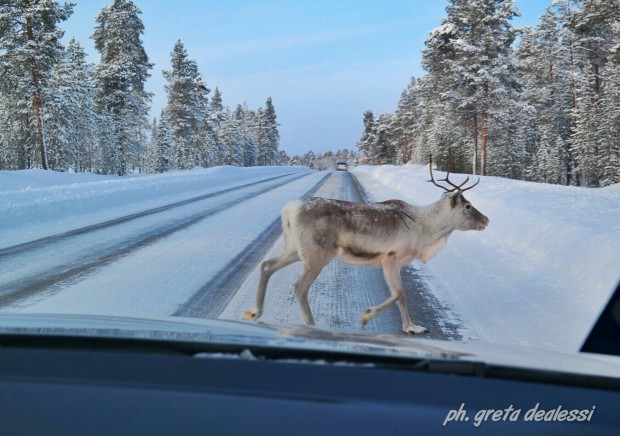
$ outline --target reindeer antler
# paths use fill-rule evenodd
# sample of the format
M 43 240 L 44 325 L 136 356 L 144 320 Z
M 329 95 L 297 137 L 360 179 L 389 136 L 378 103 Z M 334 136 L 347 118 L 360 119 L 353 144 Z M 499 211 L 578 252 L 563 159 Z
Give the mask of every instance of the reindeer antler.
M 471 186 L 463 189 L 461 188 L 470 180 L 468 175 L 464 182 L 459 185 L 454 184 L 453 182 L 449 180 L 449 171 L 445 178 L 438 181 L 441 182 L 446 182 L 454 188 L 450 189 L 448 187 L 438 184 L 435 180 L 433 176 L 432 169 L 432 154 L 429 154 L 429 170 L 431 178 L 432 179 L 427 182 L 431 182 L 435 185 L 443 189 L 448 192 L 452 192 L 456 191 L 463 192 L 470 189 L 474 187 L 480 182 L 480 178 L 478 178 L 477 182 Z

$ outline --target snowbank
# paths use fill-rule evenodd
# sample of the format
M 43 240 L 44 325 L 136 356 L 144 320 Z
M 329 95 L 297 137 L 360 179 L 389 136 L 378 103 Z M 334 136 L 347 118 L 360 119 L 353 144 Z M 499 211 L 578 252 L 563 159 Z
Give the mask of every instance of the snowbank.
M 620 185 L 597 189 L 590 189 L 524 182 L 483 176 L 480 185 L 465 194 L 476 208 L 489 217 L 491 225 L 482 232 L 454 232 L 444 250 L 428 262 L 427 268 L 438 285 L 441 297 L 461 315 L 465 324 L 473 330 L 473 337 L 488 341 L 506 342 L 567 351 L 577 351 L 620 278 Z M 416 204 L 426 204 L 437 200 L 442 193 L 438 188 L 426 182 L 429 178 L 428 167 L 407 165 L 403 167 L 387 166 L 359 166 L 354 172 L 374 199 L 379 201 L 394 197 Z M 463 180 L 465 176 L 454 174 L 450 180 Z M 435 179 L 443 177 L 443 173 L 437 171 Z

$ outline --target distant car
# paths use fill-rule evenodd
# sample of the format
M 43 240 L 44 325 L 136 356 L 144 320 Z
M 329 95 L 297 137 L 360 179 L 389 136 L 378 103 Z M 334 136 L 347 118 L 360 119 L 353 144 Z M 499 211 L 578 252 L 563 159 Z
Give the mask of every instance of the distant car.
M 348 166 L 346 162 L 341 161 L 336 163 L 336 170 L 339 171 L 346 171 L 348 170 Z

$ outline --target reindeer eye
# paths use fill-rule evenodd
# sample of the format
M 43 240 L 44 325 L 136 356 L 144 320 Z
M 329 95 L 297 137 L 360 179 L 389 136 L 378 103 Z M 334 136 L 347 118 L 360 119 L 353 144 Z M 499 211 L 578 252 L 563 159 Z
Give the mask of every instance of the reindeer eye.
M 471 204 L 467 203 L 466 205 L 465 203 L 465 209 L 467 210 L 471 209 Z

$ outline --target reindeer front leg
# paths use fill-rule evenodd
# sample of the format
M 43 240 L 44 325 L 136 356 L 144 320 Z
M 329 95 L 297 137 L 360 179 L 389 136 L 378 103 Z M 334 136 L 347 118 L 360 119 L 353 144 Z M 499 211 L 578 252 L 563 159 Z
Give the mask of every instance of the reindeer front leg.
M 391 292 L 391 296 L 378 306 L 369 308 L 364 311 L 361 316 L 361 320 L 362 328 L 371 319 L 377 316 L 380 312 L 391 304 L 397 302 L 400 310 L 402 321 L 402 330 L 408 334 L 418 334 L 428 332 L 426 328 L 413 324 L 409 316 L 405 294 L 400 275 L 400 267 L 396 262 L 388 261 L 382 264 L 382 267 L 385 279 Z
M 308 300 L 308 295 L 310 288 L 314 281 L 318 276 L 322 269 L 328 262 L 330 257 L 316 256 L 309 256 L 304 261 L 304 266 L 302 272 L 298 278 L 294 285 L 294 293 L 299 304 L 303 319 L 306 325 L 315 325 L 315 323 Z
M 243 316 L 243 319 L 252 321 L 256 321 L 262 315 L 267 285 L 270 278 L 274 273 L 292 263 L 300 260 L 294 247 L 286 243 L 284 250 L 277 256 L 261 263 L 260 277 L 256 297 L 256 307 L 246 310 Z

